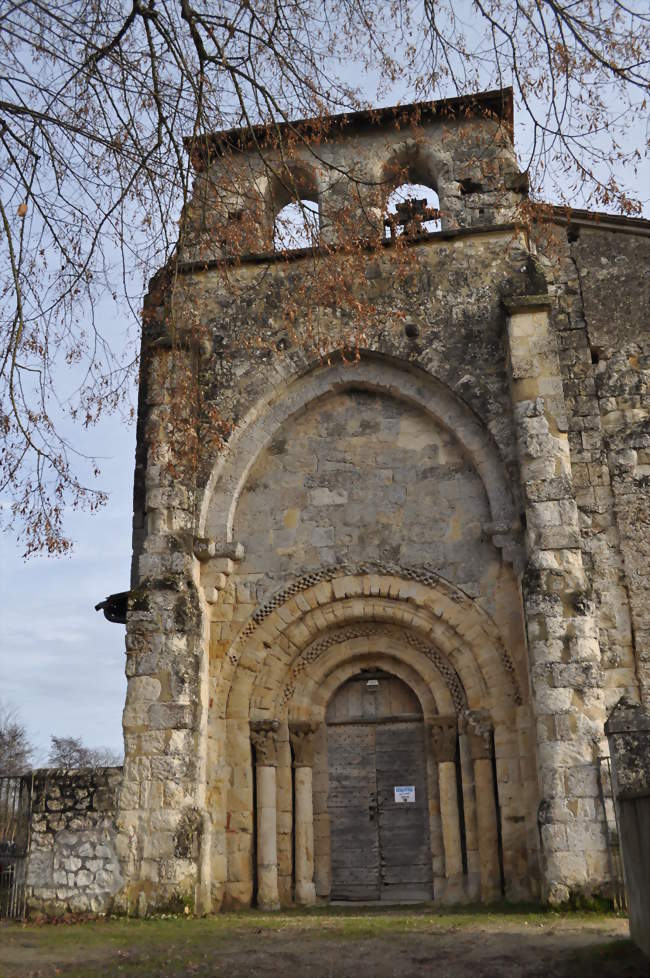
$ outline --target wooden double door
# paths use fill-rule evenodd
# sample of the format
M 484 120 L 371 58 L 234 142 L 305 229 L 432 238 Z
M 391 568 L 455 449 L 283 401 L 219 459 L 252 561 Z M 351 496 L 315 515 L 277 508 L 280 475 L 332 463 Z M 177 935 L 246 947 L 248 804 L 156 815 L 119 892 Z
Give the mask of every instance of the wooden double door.
M 404 684 L 393 677 L 355 680 L 360 689 L 349 683 L 343 699 L 348 701 L 348 709 L 338 709 L 339 718 L 330 717 L 338 711 L 328 711 L 328 756 L 329 778 L 328 808 L 330 819 L 331 857 L 331 899 L 393 902 L 431 900 L 432 896 L 432 862 L 429 831 L 427 782 L 423 722 L 414 710 L 419 708 L 417 701 L 408 703 L 409 712 L 404 712 Z M 382 699 L 376 686 L 380 683 L 388 688 L 382 692 L 384 703 L 375 702 L 375 716 L 369 715 L 367 691 L 372 688 L 377 702 Z M 397 707 L 402 715 L 389 715 Z

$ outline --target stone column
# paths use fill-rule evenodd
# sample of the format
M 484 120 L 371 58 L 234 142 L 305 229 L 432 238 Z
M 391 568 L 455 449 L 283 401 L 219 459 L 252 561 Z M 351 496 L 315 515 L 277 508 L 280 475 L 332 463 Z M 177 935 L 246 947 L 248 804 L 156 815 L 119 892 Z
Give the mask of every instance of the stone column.
M 578 512 L 574 492 L 566 410 L 556 337 L 549 321 L 550 296 L 539 294 L 506 300 L 510 382 L 521 482 L 526 518 L 526 569 L 521 580 L 526 619 L 533 710 L 536 726 L 538 776 L 541 796 L 538 815 L 542 848 L 541 866 L 544 896 L 552 903 L 559 903 L 595 882 L 591 868 L 606 852 L 604 825 L 599 815 L 596 760 L 603 737 L 604 713 L 603 682 L 595 609 L 583 566 Z
M 277 733 L 280 721 L 275 720 L 251 721 L 251 738 L 255 751 L 257 798 L 257 902 L 260 909 L 271 910 L 279 909 L 277 843 L 277 801 L 276 778 L 277 756 Z
M 481 888 L 481 901 L 486 903 L 498 900 L 501 896 L 501 872 L 499 860 L 499 843 L 495 788 L 493 772 L 493 761 L 492 730 L 489 720 L 474 711 L 466 713 L 466 727 L 468 744 L 473 763 L 474 773 Z
M 298 904 L 311 905 L 316 902 L 316 896 L 314 878 L 314 833 L 312 772 L 313 768 L 315 748 L 315 736 L 318 728 L 318 724 L 307 722 L 290 724 L 290 735 L 294 758 L 293 765 L 295 772 L 295 808 L 294 815 L 295 837 L 295 899 Z
M 458 729 L 456 717 L 450 718 L 435 718 L 431 724 L 431 739 L 433 756 L 437 764 L 440 808 L 445 862 L 445 879 L 462 877 L 463 871 L 456 765 Z
M 480 864 L 478 846 L 478 832 L 476 816 L 476 807 L 473 763 L 470 752 L 467 736 L 462 723 L 459 727 L 459 752 L 463 810 L 461 814 L 463 821 L 467 862 L 467 869 L 466 892 L 469 900 L 477 903 L 480 899 Z

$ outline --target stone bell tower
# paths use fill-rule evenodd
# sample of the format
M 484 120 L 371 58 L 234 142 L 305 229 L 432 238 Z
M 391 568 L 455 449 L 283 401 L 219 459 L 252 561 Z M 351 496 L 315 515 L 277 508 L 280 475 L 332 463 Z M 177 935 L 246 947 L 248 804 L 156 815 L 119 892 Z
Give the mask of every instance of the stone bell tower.
M 552 211 L 543 228 L 532 219 L 513 147 L 512 93 L 506 90 L 441 102 L 365 112 L 285 129 L 209 134 L 190 147 L 197 176 L 175 263 L 154 277 L 145 305 L 135 484 L 133 577 L 128 597 L 124 774 L 117 817 L 123 905 L 141 913 L 183 896 L 203 912 L 254 903 L 268 908 L 333 899 L 388 900 L 567 899 L 572 893 L 607 893 L 611 878 L 606 789 L 601 777 L 605 711 L 623 692 L 638 699 L 648 687 L 646 577 L 632 528 L 647 504 L 647 355 L 639 310 L 603 312 L 611 292 L 636 280 L 636 253 L 648 254 L 647 223 Z M 306 248 L 278 247 L 278 218 L 286 205 L 308 211 L 318 216 Z M 351 292 L 367 318 L 355 326 Z M 391 211 L 390 199 L 401 184 L 408 191 Z

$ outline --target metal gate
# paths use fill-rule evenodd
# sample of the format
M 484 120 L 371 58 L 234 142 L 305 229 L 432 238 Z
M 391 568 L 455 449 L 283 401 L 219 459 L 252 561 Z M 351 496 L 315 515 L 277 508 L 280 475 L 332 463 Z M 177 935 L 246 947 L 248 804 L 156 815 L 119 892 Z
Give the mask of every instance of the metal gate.
M 612 881 L 612 893 L 615 910 L 628 910 L 627 899 L 624 881 L 622 855 L 620 845 L 620 837 L 616 806 L 613 796 L 612 787 L 611 762 L 609 756 L 605 755 L 598 758 L 598 783 L 600 799 L 603 811 Z
M 30 836 L 30 828 L 33 787 L 33 775 L 19 777 L 0 777 L 0 918 L 23 919 L 25 915 L 26 903 L 26 883 Z

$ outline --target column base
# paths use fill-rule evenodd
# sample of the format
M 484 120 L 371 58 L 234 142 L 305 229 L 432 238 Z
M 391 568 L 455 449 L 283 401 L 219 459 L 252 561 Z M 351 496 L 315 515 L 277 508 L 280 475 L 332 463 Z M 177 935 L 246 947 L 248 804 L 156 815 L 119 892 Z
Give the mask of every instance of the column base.
M 257 904 L 257 908 L 266 912 L 279 911 L 281 908 L 280 902 L 278 898 L 265 899 L 262 895 L 258 893 Z
M 316 901 L 316 891 L 314 882 L 302 881 L 297 881 L 295 891 L 295 902 L 300 905 L 308 906 L 315 905 Z
M 467 878 L 461 874 L 461 875 L 453 877 L 440 879 L 434 889 L 434 902 L 447 906 L 461 905 L 470 902 L 470 898 L 467 892 Z

